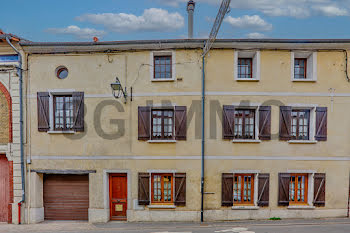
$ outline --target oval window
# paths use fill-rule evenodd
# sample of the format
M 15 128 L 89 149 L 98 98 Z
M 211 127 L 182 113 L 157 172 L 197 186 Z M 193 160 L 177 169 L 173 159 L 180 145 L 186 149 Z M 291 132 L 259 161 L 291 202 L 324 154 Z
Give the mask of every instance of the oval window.
M 68 77 L 68 69 L 66 67 L 60 66 L 62 67 L 58 67 L 56 70 L 56 76 L 60 79 L 64 79 Z

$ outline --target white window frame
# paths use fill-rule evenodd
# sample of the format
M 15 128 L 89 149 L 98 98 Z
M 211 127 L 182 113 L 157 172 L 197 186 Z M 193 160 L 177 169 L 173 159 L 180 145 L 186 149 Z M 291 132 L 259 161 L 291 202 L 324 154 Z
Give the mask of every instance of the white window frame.
M 234 103 L 233 106 L 235 106 L 235 110 L 248 109 L 256 110 L 255 111 L 255 138 L 253 139 L 233 139 L 232 142 L 235 143 L 261 143 L 261 141 L 259 138 L 259 109 L 261 105 L 260 103 L 250 103 L 249 106 L 241 106 L 240 103 Z
M 154 51 L 150 52 L 150 80 L 153 82 L 162 82 L 171 81 L 175 81 L 176 73 L 176 52 L 174 51 Z M 157 56 L 169 56 L 169 54 L 172 58 L 172 77 L 167 79 L 163 78 L 164 79 L 155 79 L 154 76 L 154 57 Z
M 250 206 L 242 205 L 233 205 L 232 208 L 234 210 L 245 210 L 249 209 L 253 210 L 255 209 L 259 209 L 258 202 L 258 184 L 259 173 L 262 173 L 258 170 L 232 170 L 231 172 L 233 175 L 234 178 L 235 174 L 253 174 L 254 176 L 254 197 L 253 195 L 254 202 L 253 200 L 254 205 Z
M 234 79 L 237 81 L 259 81 L 260 79 L 260 66 L 260 51 L 243 51 L 237 50 L 235 51 L 234 52 Z M 238 75 L 238 59 L 240 58 L 252 58 L 253 62 L 252 63 L 252 77 L 251 79 L 245 78 L 239 78 Z
M 60 131 L 54 130 L 54 107 L 53 100 L 55 95 L 71 95 L 76 91 L 73 89 L 55 89 L 53 90 L 48 90 L 50 96 L 49 99 L 49 131 L 46 133 L 51 134 L 72 134 L 77 133 L 73 130 Z
M 291 81 L 294 82 L 316 82 L 317 80 L 317 52 L 306 52 L 308 51 L 300 52 L 296 52 L 292 51 L 291 54 Z M 295 79 L 295 75 L 294 71 L 295 67 L 295 59 L 297 58 L 306 58 L 307 60 L 307 70 L 306 79 Z
M 16 61 L 0 61 L 0 65 L 3 66 L 15 66 L 19 64 L 19 61 L 20 60 Z M 0 56 L 9 56 L 16 55 L 18 54 L 0 54 Z M 19 59 L 19 56 L 18 58 Z
M 315 140 L 316 128 L 316 108 L 319 106 L 316 104 L 312 105 L 306 104 L 308 105 L 302 104 L 287 104 L 287 106 L 291 106 L 292 107 L 292 111 L 295 110 L 310 110 L 309 136 L 309 140 L 289 140 L 288 143 L 293 144 L 316 144 L 317 142 L 316 138 Z

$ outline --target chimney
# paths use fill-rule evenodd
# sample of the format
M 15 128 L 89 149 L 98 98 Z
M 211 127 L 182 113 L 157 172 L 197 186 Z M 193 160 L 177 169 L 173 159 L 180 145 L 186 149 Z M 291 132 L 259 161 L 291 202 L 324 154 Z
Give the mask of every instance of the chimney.
M 193 18 L 195 6 L 195 2 L 193 0 L 189 0 L 191 1 L 188 1 L 187 5 L 188 19 L 188 38 L 191 39 L 193 38 Z

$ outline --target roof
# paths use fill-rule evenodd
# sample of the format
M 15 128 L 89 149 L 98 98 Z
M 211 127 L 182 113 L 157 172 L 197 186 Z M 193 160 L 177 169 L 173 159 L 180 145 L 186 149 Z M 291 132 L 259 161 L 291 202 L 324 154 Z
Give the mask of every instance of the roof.
M 11 40 L 19 42 L 19 41 L 23 40 L 24 41 L 28 41 L 26 40 L 25 39 L 10 33 L 4 33 L 0 28 L 0 40 L 5 40 L 7 36 L 8 38 L 9 36 L 10 40 Z
M 21 40 L 20 43 L 25 52 L 30 53 L 50 54 L 65 53 L 104 52 L 102 53 L 121 51 L 159 50 L 182 49 L 202 49 L 207 39 L 169 39 L 165 40 L 140 40 L 118 41 L 81 42 L 33 42 Z M 350 39 L 217 39 L 213 45 L 213 49 L 246 49 L 277 50 L 350 50 Z

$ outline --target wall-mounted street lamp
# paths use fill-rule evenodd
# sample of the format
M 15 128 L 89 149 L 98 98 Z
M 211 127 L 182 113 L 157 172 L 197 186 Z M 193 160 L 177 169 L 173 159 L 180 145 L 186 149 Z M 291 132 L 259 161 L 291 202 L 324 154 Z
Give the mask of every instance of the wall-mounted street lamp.
M 126 86 L 124 90 L 123 89 L 123 88 L 118 77 L 116 77 L 116 81 L 112 83 L 111 82 L 111 87 L 113 95 L 116 99 L 121 98 L 119 97 L 123 96 L 125 100 L 124 102 L 126 103 L 127 99 L 127 93 Z

